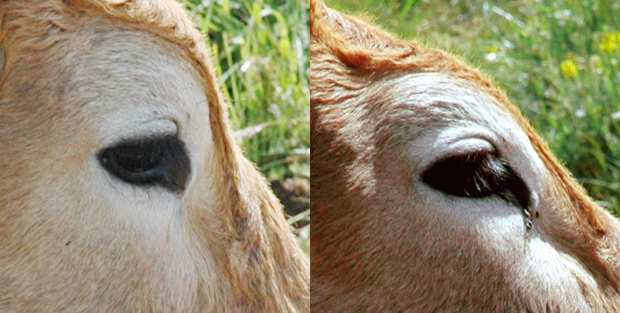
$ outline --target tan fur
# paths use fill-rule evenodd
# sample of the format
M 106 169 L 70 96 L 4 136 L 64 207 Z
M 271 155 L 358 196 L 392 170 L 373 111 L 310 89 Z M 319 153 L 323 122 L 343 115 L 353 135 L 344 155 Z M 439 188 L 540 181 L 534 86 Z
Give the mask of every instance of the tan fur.
M 511 258 L 515 263 L 497 263 L 490 252 L 478 242 L 463 238 L 463 251 L 447 260 L 443 254 L 430 252 L 442 248 L 442 234 L 420 234 L 403 223 L 403 219 L 414 225 L 430 215 L 418 216 L 408 208 L 409 169 L 404 165 L 407 161 L 395 144 L 394 135 L 412 120 L 407 114 L 416 110 L 403 103 L 390 103 L 385 91 L 391 82 L 410 73 L 439 73 L 458 81 L 464 81 L 490 96 L 524 131 L 547 171 L 546 187 L 540 199 L 545 209 L 535 227 L 536 234 L 578 268 L 574 274 L 581 283 L 581 290 L 576 292 L 584 297 L 593 312 L 620 311 L 620 223 L 588 197 L 583 189 L 553 155 L 547 146 L 508 98 L 477 70 L 445 52 L 423 47 L 414 42 L 403 41 L 357 18 L 344 15 L 328 8 L 319 0 L 311 0 L 311 107 L 312 239 L 311 244 L 312 310 L 325 312 L 577 312 L 570 299 L 546 298 L 544 292 L 554 293 L 559 297 L 569 292 L 560 286 L 547 287 L 528 281 L 529 273 L 514 274 L 510 270 L 519 266 L 519 256 Z M 419 239 L 412 248 L 406 244 L 410 237 Z M 421 260 L 434 260 L 438 266 L 432 267 Z M 489 260 L 480 260 L 485 251 L 490 254 Z M 389 229 L 376 227 L 381 224 L 389 225 Z
M 76 0 L 0 1 L 0 41 L 4 50 L 4 64 L 0 79 L 0 264 L 0 312 L 309 312 L 309 270 L 307 258 L 299 248 L 286 222 L 280 205 L 262 176 L 246 158 L 233 140 L 226 113 L 227 109 L 201 36 L 179 4 L 173 1 Z M 99 115 L 78 96 L 71 98 L 67 89 L 75 69 L 72 63 L 95 46 L 101 35 L 95 31 L 135 32 L 135 41 L 160 49 L 159 55 L 176 55 L 171 64 L 180 64 L 203 90 L 208 103 L 210 130 L 214 147 L 204 162 L 204 171 L 195 176 L 182 198 L 180 235 L 162 233 L 156 238 L 147 238 L 125 225 L 110 223 L 104 202 L 81 192 L 86 184 L 84 172 L 89 170 L 86 163 L 100 143 L 93 133 L 93 126 Z M 132 86 L 113 86 L 131 91 Z

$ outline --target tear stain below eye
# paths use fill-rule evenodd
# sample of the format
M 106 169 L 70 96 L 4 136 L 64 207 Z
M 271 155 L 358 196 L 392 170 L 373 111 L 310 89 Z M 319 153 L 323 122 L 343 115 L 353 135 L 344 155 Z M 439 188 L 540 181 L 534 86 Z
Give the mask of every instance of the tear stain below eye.
M 479 198 L 497 195 L 509 202 L 515 202 L 525 209 L 530 206 L 530 193 L 522 179 L 517 174 L 495 151 L 483 150 L 478 150 L 467 153 L 450 156 L 433 163 L 422 175 L 422 181 L 435 189 L 451 195 L 470 198 Z

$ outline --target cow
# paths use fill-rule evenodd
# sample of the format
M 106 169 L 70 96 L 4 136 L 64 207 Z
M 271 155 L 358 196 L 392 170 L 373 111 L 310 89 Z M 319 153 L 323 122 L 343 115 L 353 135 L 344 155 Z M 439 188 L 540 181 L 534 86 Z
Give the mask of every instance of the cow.
M 311 311 L 325 312 L 620 312 L 620 222 L 591 199 L 507 97 L 476 69 L 446 52 L 399 39 L 362 19 L 337 12 L 318 0 L 311 0 L 311 205 Z
M 0 312 L 309 312 L 309 260 L 296 243 L 279 203 L 263 177 L 235 143 L 227 115 L 227 107 L 204 41 L 182 6 L 171 0 L 7 0 L 0 2 L 0 42 L 2 61 L 0 80 L 0 292 Z

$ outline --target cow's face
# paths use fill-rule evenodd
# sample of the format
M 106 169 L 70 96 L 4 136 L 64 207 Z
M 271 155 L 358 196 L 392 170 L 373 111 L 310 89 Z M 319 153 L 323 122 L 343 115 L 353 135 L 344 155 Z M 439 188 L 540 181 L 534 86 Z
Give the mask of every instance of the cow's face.
M 618 251 L 608 247 L 617 244 L 618 222 L 593 203 L 562 167 L 508 99 L 477 71 L 447 53 L 400 40 L 358 19 L 342 15 L 317 1 L 311 3 L 312 31 L 311 58 L 312 166 L 312 240 L 313 310 L 412 311 L 592 311 L 615 308 L 618 297 L 615 259 Z
M 9 282 L 2 291 L 26 302 L 44 298 L 56 300 L 43 303 L 61 308 L 77 305 L 110 310 L 126 302 L 139 307 L 151 300 L 153 307 L 168 305 L 179 308 L 196 306 L 199 280 L 221 274 L 204 268 L 216 268 L 209 246 L 221 246 L 216 241 L 222 226 L 222 215 L 216 212 L 217 187 L 214 182 L 222 172 L 215 166 L 215 152 L 203 79 L 185 52 L 178 46 L 147 32 L 135 30 L 101 18 L 75 19 L 81 25 L 71 25 L 71 30 L 36 40 L 56 41 L 46 45 L 42 42 L 40 51 L 24 50 L 10 40 L 19 40 L 10 33 L 4 44 L 6 58 L 1 89 L 2 145 L 0 160 L 2 186 L 0 193 L 3 225 L 3 282 Z

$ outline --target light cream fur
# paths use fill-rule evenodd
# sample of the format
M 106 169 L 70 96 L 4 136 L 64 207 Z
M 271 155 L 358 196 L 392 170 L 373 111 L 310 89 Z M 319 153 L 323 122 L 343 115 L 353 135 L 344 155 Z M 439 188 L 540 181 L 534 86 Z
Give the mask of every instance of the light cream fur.
M 112 1 L 52 0 L 48 1 L 0 1 L 1 32 L 0 37 L 4 61 L 0 79 L 0 296 L 0 312 L 309 312 L 309 270 L 307 258 L 297 245 L 282 212 L 282 208 L 261 175 L 244 156 L 232 138 L 226 114 L 227 110 L 204 44 L 183 9 L 174 1 Z M 98 152 L 122 140 L 158 134 L 176 134 L 184 141 L 191 163 L 191 173 L 186 189 L 179 195 L 159 187 L 136 187 L 113 177 L 102 168 L 96 157 Z
M 311 309 L 322 312 L 620 312 L 620 222 L 595 204 L 561 164 L 505 95 L 476 70 L 447 53 L 398 39 L 360 19 L 331 10 L 320 1 L 311 0 L 311 125 L 312 223 L 311 262 L 312 266 Z M 445 194 L 422 182 L 421 175 L 433 162 L 449 156 L 488 148 L 498 152 L 523 180 L 530 194 L 529 207 L 533 227 L 526 228 L 527 217 L 521 207 L 499 197 L 469 198 Z

